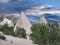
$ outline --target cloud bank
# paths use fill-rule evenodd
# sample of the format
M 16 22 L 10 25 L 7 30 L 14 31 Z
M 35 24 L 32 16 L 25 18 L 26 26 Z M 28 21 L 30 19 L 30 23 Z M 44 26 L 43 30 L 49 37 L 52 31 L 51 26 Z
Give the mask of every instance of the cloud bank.
M 10 1 L 11 0 L 0 0 L 1 3 L 6 3 Z

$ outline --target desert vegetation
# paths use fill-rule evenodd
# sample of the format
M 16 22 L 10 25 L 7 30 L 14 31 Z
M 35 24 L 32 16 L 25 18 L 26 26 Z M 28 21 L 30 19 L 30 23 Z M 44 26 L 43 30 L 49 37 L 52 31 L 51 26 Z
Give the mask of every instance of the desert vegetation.
M 8 27 L 8 25 L 6 24 L 2 26 L 0 26 L 0 32 L 1 30 L 4 34 L 13 36 L 21 38 L 26 38 L 26 32 L 24 28 L 17 28 L 16 34 L 13 30 L 14 27 Z
M 60 28 L 58 24 L 56 23 L 58 22 L 54 22 L 53 24 L 48 23 L 47 25 L 43 25 L 35 24 L 31 27 L 32 34 L 29 36 L 31 36 L 31 40 L 35 42 L 34 43 L 38 44 L 39 45 L 60 45 Z
M 26 38 L 26 32 L 24 28 L 18 28 L 17 26 L 17 30 L 15 34 L 16 36 L 22 38 Z

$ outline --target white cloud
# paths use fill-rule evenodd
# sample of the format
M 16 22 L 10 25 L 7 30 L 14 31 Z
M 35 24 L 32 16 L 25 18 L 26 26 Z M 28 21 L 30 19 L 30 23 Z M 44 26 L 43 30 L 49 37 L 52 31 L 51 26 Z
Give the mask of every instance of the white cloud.
M 33 15 L 38 14 L 47 14 L 45 13 L 52 14 L 59 14 L 60 16 L 60 10 L 42 10 L 44 11 L 40 10 L 29 10 L 27 11 L 26 9 L 25 13 L 26 15 L 31 14 Z
M 0 0 L 0 2 L 5 3 L 11 1 L 9 0 Z

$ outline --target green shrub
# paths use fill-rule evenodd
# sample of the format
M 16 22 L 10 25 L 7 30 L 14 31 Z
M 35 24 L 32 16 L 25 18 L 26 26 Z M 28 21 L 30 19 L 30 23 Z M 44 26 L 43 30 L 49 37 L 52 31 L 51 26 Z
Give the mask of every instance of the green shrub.
M 17 28 L 16 35 L 17 36 L 21 38 L 26 38 L 26 32 L 24 28 Z
M 5 36 L 1 36 L 0 34 L 0 39 L 6 40 L 6 37 Z
M 30 29 L 32 30 L 31 38 L 34 42 L 35 43 L 39 44 L 40 45 L 46 44 L 48 39 L 48 31 L 46 30 L 46 26 L 44 24 L 43 26 L 37 25 L 32 25 L 34 26 Z
M 15 33 L 13 31 L 13 27 L 9 27 L 6 25 L 0 27 L 0 32 L 1 30 L 4 34 L 9 35 L 14 35 Z
M 17 28 L 16 32 L 16 34 L 13 30 L 14 27 L 9 27 L 6 25 L 0 27 L 0 32 L 1 30 L 4 34 L 9 35 L 10 35 L 22 38 L 26 38 L 26 32 L 24 28 Z

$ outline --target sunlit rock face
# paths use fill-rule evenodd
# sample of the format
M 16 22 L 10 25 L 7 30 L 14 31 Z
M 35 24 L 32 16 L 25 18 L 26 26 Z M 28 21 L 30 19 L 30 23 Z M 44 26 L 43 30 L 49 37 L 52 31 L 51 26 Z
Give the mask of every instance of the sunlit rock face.
M 4 18 L 3 21 L 1 21 L 0 25 L 4 25 L 7 24 L 9 28 L 10 27 L 13 27 L 14 25 L 12 21 L 6 18 Z
M 32 25 L 27 18 L 23 12 L 21 12 L 19 19 L 18 19 L 16 24 L 14 28 L 14 31 L 16 31 L 17 27 L 22 28 L 24 28 L 26 30 L 26 34 L 28 35 L 32 33 L 30 29 Z M 27 38 L 28 38 L 29 37 L 27 37 Z
M 40 22 L 38 23 L 45 25 L 47 24 L 47 22 L 44 16 L 42 15 L 40 18 Z

